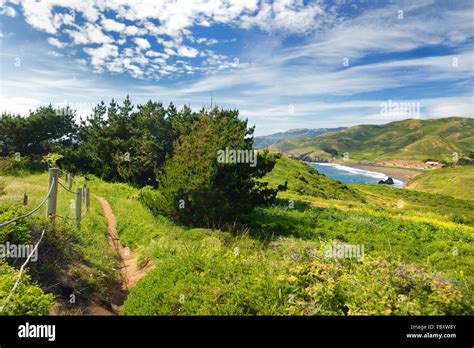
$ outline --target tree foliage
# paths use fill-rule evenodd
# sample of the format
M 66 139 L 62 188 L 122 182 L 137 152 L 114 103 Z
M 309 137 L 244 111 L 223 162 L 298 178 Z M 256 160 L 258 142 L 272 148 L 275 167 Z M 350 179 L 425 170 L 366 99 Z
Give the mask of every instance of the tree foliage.
M 208 225 L 235 220 L 239 214 L 250 210 L 257 204 L 273 201 L 277 191 L 268 187 L 266 183 L 256 179 L 261 178 L 272 169 L 276 161 L 276 157 L 265 152 L 259 153 L 255 166 L 248 163 L 218 163 L 218 151 L 226 148 L 243 151 L 252 152 L 254 127 L 249 128 L 246 120 L 241 119 L 237 110 L 225 110 L 217 108 L 195 112 L 185 105 L 180 111 L 172 103 L 166 108 L 162 103 L 151 101 L 135 107 L 128 95 L 121 104 L 112 99 L 107 106 L 103 101 L 94 108 L 89 116 L 75 124 L 75 113 L 68 108 L 56 110 L 51 106 L 39 108 L 27 117 L 1 115 L 0 124 L 3 156 L 19 152 L 23 155 L 33 155 L 49 160 L 52 152 L 56 154 L 55 164 L 73 173 L 93 174 L 105 180 L 131 183 L 139 187 L 148 186 L 158 190 L 145 190 L 142 196 L 147 205 L 156 212 L 170 216 L 178 221 Z
M 276 157 L 265 152 L 258 154 L 256 166 L 252 166 L 248 163 L 218 163 L 218 151 L 226 148 L 252 151 L 252 142 L 253 128 L 247 128 L 247 122 L 238 118 L 238 110 L 226 111 L 215 108 L 209 113 L 201 111 L 198 120 L 193 123 L 189 134 L 185 134 L 175 141 L 173 157 L 166 161 L 162 173 L 158 179 L 158 192 L 145 191 L 142 196 L 147 205 L 157 212 L 171 217 L 175 220 L 180 222 L 208 226 L 235 221 L 240 214 L 250 211 L 255 205 L 272 201 L 275 197 L 277 191 L 267 187 L 267 183 L 256 181 L 274 168 Z

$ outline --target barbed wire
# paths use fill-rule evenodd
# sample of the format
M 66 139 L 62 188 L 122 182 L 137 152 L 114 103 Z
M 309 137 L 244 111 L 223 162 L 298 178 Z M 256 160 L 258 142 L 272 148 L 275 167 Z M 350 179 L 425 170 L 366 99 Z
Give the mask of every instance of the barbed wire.
M 29 261 L 31 257 L 37 249 L 44 235 L 46 229 L 43 229 L 42 233 L 39 240 L 38 241 L 33 249 L 28 256 L 26 260 L 22 265 L 20 268 L 20 270 L 14 285 L 12 289 L 6 298 L 5 297 L 4 303 L 0 308 L 0 313 L 2 312 L 8 303 L 9 300 L 13 295 L 19 283 L 25 267 Z
M 5 222 L 0 224 L 0 228 L 8 225 L 23 218 L 27 217 L 31 215 L 40 209 L 45 203 L 50 196 L 53 188 L 54 186 L 54 178 L 52 178 L 52 182 L 50 186 L 49 191 L 47 195 L 39 205 L 34 209 L 28 213 L 17 217 Z

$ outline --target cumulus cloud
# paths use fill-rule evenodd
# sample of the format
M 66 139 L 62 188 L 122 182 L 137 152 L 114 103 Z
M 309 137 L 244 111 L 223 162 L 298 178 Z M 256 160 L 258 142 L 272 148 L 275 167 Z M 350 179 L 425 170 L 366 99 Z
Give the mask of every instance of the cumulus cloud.
M 72 39 L 74 44 L 79 45 L 97 44 L 110 43 L 114 40 L 111 37 L 103 33 L 102 29 L 98 26 L 94 24 L 89 23 L 85 23 L 83 27 L 78 27 L 78 30 L 64 30 L 64 32 L 68 34 Z
M 126 27 L 127 26 L 123 23 L 118 22 L 112 19 L 109 19 L 104 17 L 103 19 L 102 17 L 101 23 L 105 31 L 123 32 Z
M 139 49 L 144 50 L 149 49 L 151 46 L 148 40 L 144 38 L 134 38 L 134 41 L 136 45 Z
M 51 38 L 48 38 L 48 43 L 49 43 L 54 46 L 58 48 L 62 48 L 66 46 L 67 44 L 63 42 L 62 42 L 57 39 L 53 37 L 49 37 Z
M 110 44 L 104 44 L 97 48 L 92 48 L 88 47 L 84 48 L 84 52 L 91 56 L 91 63 L 96 69 L 100 70 L 106 61 L 110 58 L 118 56 L 118 47 L 114 45 Z
M 178 48 L 177 54 L 182 57 L 187 57 L 192 58 L 196 57 L 199 53 L 200 52 L 196 49 L 191 47 L 186 46 L 182 46 Z
M 225 1 L 197 0 L 190 4 L 188 0 L 165 0 L 75 1 L 49 0 L 45 1 L 27 0 L 10 0 L 11 6 L 2 6 L 3 11 L 10 15 L 15 12 L 14 5 L 22 12 L 26 21 L 34 28 L 59 37 L 63 33 L 68 34 L 72 45 L 86 46 L 112 44 L 125 45 L 127 41 L 126 37 L 132 37 L 131 41 L 137 49 L 135 54 L 141 51 L 150 49 L 152 45 L 149 38 L 154 38 L 163 45 L 162 53 L 169 57 L 193 59 L 203 56 L 195 45 L 203 45 L 210 46 L 218 43 L 217 39 L 210 37 L 193 38 L 193 27 L 198 26 L 211 26 L 217 24 L 247 29 L 255 27 L 268 31 L 280 31 L 284 33 L 301 34 L 318 27 L 318 17 L 325 14 L 320 4 L 305 4 L 303 0 L 276 0 L 271 3 L 266 0 L 231 0 Z M 61 42 L 56 36 L 47 40 L 52 45 L 59 48 L 68 44 L 61 36 Z M 198 70 L 188 68 L 187 73 Z M 228 59 L 229 66 L 233 64 L 232 59 Z M 137 70 L 132 68 L 136 76 Z M 155 58 L 166 59 L 162 57 Z

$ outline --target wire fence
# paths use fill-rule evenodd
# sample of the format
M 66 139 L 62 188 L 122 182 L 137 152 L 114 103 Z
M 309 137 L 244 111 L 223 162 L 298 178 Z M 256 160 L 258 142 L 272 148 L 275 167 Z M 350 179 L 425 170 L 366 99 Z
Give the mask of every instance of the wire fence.
M 8 303 L 8 302 L 13 295 L 21 279 L 21 277 L 24 271 L 24 269 L 30 260 L 32 255 L 35 253 L 39 245 L 43 238 L 45 231 L 45 229 L 43 229 L 42 233 L 39 240 L 38 241 L 35 245 L 33 249 L 28 256 L 26 260 L 22 265 L 20 268 L 20 270 L 14 285 L 7 297 L 5 298 L 4 303 L 0 308 L 0 314 L 4 309 Z
M 67 191 L 76 195 L 76 209 L 75 220 L 77 225 L 79 225 L 81 220 L 89 211 L 89 193 L 88 188 L 78 189 L 78 192 L 74 192 L 64 186 L 58 179 L 57 172 L 60 171 L 67 175 L 68 179 L 72 181 L 72 175 L 69 174 L 58 168 L 50 168 L 49 176 L 50 176 L 48 192 L 46 196 L 37 207 L 29 212 L 2 223 L 0 223 L 0 228 L 6 226 L 19 220 L 30 216 L 39 210 L 49 199 L 48 210 L 48 215 L 53 223 L 54 222 L 54 218 L 59 215 L 56 214 L 57 190 L 58 185 Z M 44 228 L 39 239 L 25 261 L 20 268 L 18 275 L 13 287 L 8 295 L 3 302 L 5 302 L 0 307 L 0 314 L 4 309 L 13 295 L 20 282 L 23 273 L 26 266 L 37 249 L 43 238 L 46 228 Z M 84 201 L 86 208 L 81 215 L 82 194 L 83 190 L 85 192 Z
M 23 215 L 17 217 L 5 222 L 0 224 L 0 228 L 8 225 L 23 218 L 25 218 L 31 215 L 40 209 L 46 202 L 50 196 L 53 189 L 54 183 L 54 178 L 52 184 L 50 187 L 47 195 L 43 200 L 36 208 L 29 212 Z
M 63 189 L 64 189 L 68 192 L 73 193 L 71 194 L 75 194 L 75 192 L 70 190 L 63 185 L 59 180 L 58 183 Z

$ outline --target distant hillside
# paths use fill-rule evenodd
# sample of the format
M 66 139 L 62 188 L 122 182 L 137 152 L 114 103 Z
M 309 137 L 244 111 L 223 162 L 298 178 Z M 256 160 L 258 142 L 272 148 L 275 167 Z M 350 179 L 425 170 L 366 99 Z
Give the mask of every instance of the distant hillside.
M 254 149 L 262 148 L 281 143 L 283 141 L 293 138 L 304 136 L 315 137 L 326 133 L 339 131 L 345 129 L 343 126 L 338 128 L 329 128 L 307 129 L 308 128 L 300 129 L 294 129 L 284 132 L 280 132 L 264 136 L 254 137 Z
M 292 159 L 282 156 L 277 162 L 275 166 L 271 172 L 266 174 L 261 181 L 268 182 L 270 187 L 275 188 L 287 182 L 287 192 L 317 197 L 321 197 L 325 199 L 339 199 L 349 201 L 363 201 L 363 197 L 354 189 L 336 180 L 329 178 L 322 174 L 312 167 L 302 161 Z
M 405 188 L 421 191 L 446 195 L 461 199 L 474 200 L 474 188 L 471 183 L 474 183 L 474 166 L 468 165 L 469 166 L 450 168 L 444 168 L 427 172 L 420 175 L 411 180 Z
M 409 119 L 381 125 L 361 125 L 349 128 L 333 133 L 328 133 L 313 137 L 305 136 L 289 139 L 270 147 L 271 150 L 283 152 L 289 154 L 310 156 L 314 158 L 342 158 L 344 153 L 348 151 L 350 160 L 367 161 L 397 159 L 419 161 L 434 160 L 452 162 L 454 151 L 458 154 L 459 159 L 474 157 L 474 118 L 449 117 L 449 118 L 427 120 Z

